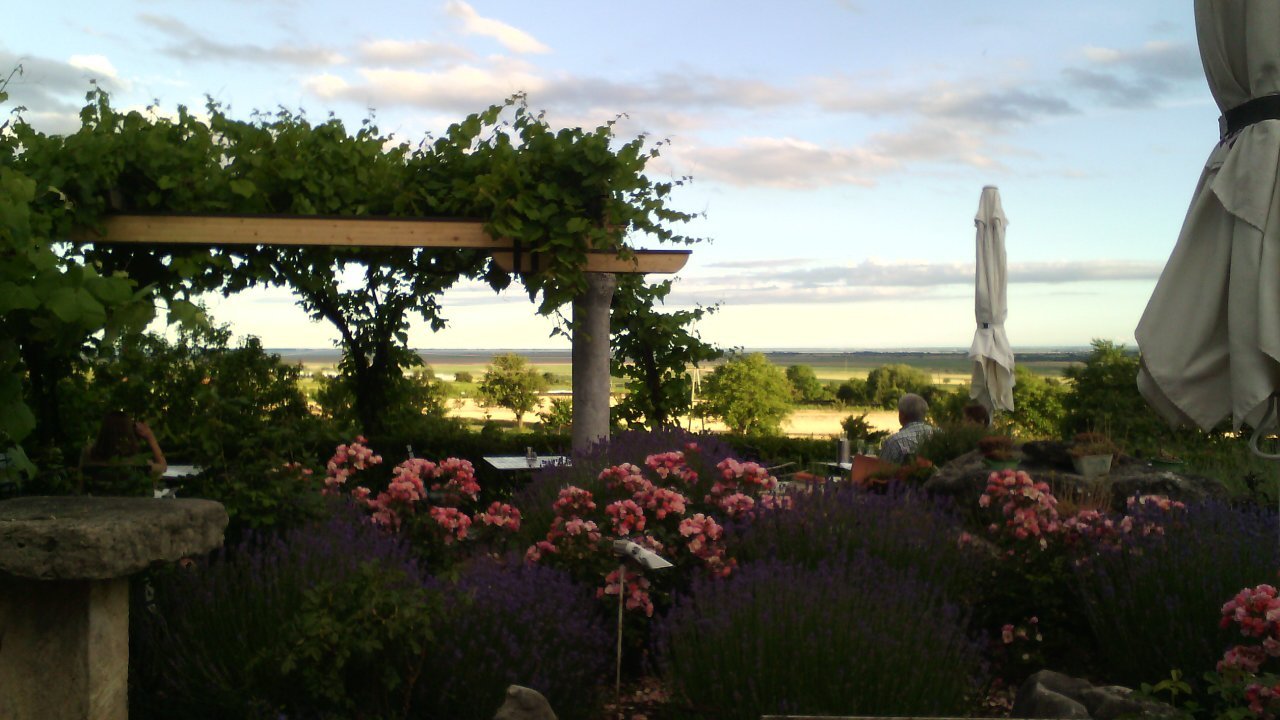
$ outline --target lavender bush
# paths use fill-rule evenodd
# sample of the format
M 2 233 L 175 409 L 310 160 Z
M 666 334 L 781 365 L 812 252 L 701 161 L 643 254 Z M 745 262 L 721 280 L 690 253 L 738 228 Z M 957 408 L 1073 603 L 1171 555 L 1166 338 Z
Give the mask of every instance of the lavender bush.
M 455 586 L 449 588 L 445 612 L 435 630 L 438 643 L 420 689 L 424 704 L 437 718 L 489 720 L 503 700 L 506 687 L 513 683 L 536 689 L 547 697 L 558 716 L 567 720 L 590 717 L 597 706 L 595 692 L 609 676 L 612 657 L 611 633 L 590 590 L 575 584 L 566 573 L 545 566 L 524 564 L 514 557 L 508 563 L 480 557 L 463 567 Z
M 969 600 L 982 572 L 981 558 L 966 552 L 957 541 L 961 532 L 960 519 L 949 507 L 912 492 L 900 484 L 894 484 L 886 494 L 870 494 L 851 488 L 831 489 L 806 495 L 794 495 L 792 510 L 765 514 L 751 522 L 730 526 L 727 542 L 730 552 L 742 562 L 772 557 L 812 568 L 834 555 L 853 556 L 866 552 L 897 571 L 912 570 L 929 579 L 953 601 Z
M 1277 517 L 1274 511 L 1253 506 L 1235 506 L 1213 500 L 1187 506 L 1186 510 L 1164 521 L 1164 531 L 1132 536 L 1118 549 L 1101 545 L 1075 564 L 1075 577 L 1093 633 L 1098 640 L 1097 664 L 1109 681 L 1135 685 L 1165 679 L 1174 668 L 1193 682 L 1212 668 L 1232 641 L 1228 632 L 1217 629 L 1223 603 L 1242 588 L 1274 581 L 1280 561 L 1276 538 Z
M 182 717 L 186 718 L 351 716 L 355 707 L 372 717 L 398 717 L 406 712 L 404 687 L 417 677 L 435 595 L 407 546 L 366 523 L 352 508 L 340 508 L 331 520 L 277 535 L 252 535 L 208 559 L 153 575 L 147 588 L 141 588 L 131 617 L 132 711 L 135 717 Z M 385 622 L 381 616 L 394 609 L 393 620 Z
M 981 684 L 979 648 L 964 635 L 965 618 L 956 606 L 945 602 L 939 589 L 912 570 L 898 570 L 864 552 L 853 555 L 835 555 L 808 568 L 799 563 L 769 560 L 747 565 L 727 580 L 699 579 L 656 629 L 658 664 L 672 692 L 672 710 L 687 717 L 758 718 L 761 714 L 814 713 L 903 716 L 960 715 L 969 707 L 967 701 Z

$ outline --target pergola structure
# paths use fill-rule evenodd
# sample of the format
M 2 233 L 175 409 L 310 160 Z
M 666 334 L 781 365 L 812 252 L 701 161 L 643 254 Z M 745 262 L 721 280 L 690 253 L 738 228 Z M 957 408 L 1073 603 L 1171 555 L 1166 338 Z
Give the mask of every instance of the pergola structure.
M 167 215 L 116 215 L 105 218 L 102 232 L 81 228 L 71 235 L 76 242 L 150 244 L 372 247 L 475 249 L 487 251 L 506 272 L 538 273 L 539 258 L 508 239 L 493 238 L 484 230 L 482 221 L 403 218 L 335 218 L 288 216 Z M 689 250 L 631 250 L 622 255 L 607 251 L 589 251 L 584 268 L 588 287 L 573 303 L 572 368 L 573 411 L 572 446 L 576 452 L 609 437 L 609 367 L 610 307 L 618 273 L 675 273 L 686 264 Z

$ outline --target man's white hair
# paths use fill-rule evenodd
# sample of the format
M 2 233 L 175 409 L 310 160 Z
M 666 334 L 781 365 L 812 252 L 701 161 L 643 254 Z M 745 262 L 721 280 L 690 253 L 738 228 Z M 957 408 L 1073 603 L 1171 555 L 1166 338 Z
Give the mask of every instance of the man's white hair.
M 916 422 L 923 421 L 927 415 L 929 407 L 927 402 L 922 396 L 912 393 L 908 393 L 903 395 L 898 404 L 898 409 L 904 424 L 912 422 Z

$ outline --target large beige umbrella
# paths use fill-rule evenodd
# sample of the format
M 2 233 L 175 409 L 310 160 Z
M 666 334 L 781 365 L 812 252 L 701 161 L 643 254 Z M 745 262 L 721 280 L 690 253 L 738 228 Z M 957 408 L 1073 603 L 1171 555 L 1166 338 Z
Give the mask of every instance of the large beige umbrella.
M 1257 427 L 1280 387 L 1280 94 L 1280 3 L 1273 0 L 1197 0 L 1194 7 L 1200 53 L 1210 89 L 1223 114 L 1220 141 L 1211 153 L 1199 181 L 1179 237 L 1135 333 L 1143 357 L 1137 385 L 1148 402 L 1173 424 L 1193 424 L 1208 430 L 1230 415 L 1236 429 L 1246 422 Z
M 1007 316 L 1007 268 L 1005 246 L 1005 229 L 1008 221 L 1002 209 L 998 188 L 986 185 L 982 190 L 978 212 L 975 218 L 976 235 L 975 309 L 977 328 L 968 355 L 973 361 L 970 396 L 994 414 L 998 410 L 1013 411 L 1014 356 L 1005 332 L 1004 324 Z

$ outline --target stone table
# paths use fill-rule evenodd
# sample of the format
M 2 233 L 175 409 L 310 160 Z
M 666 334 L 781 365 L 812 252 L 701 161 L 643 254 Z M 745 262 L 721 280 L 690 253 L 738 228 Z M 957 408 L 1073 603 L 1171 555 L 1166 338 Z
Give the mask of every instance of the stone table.
M 127 718 L 129 576 L 154 564 L 205 553 L 221 545 L 228 517 L 223 505 L 208 500 L 105 497 L 22 497 L 0 503 L 0 718 L 19 720 L 50 718 L 112 720 Z

